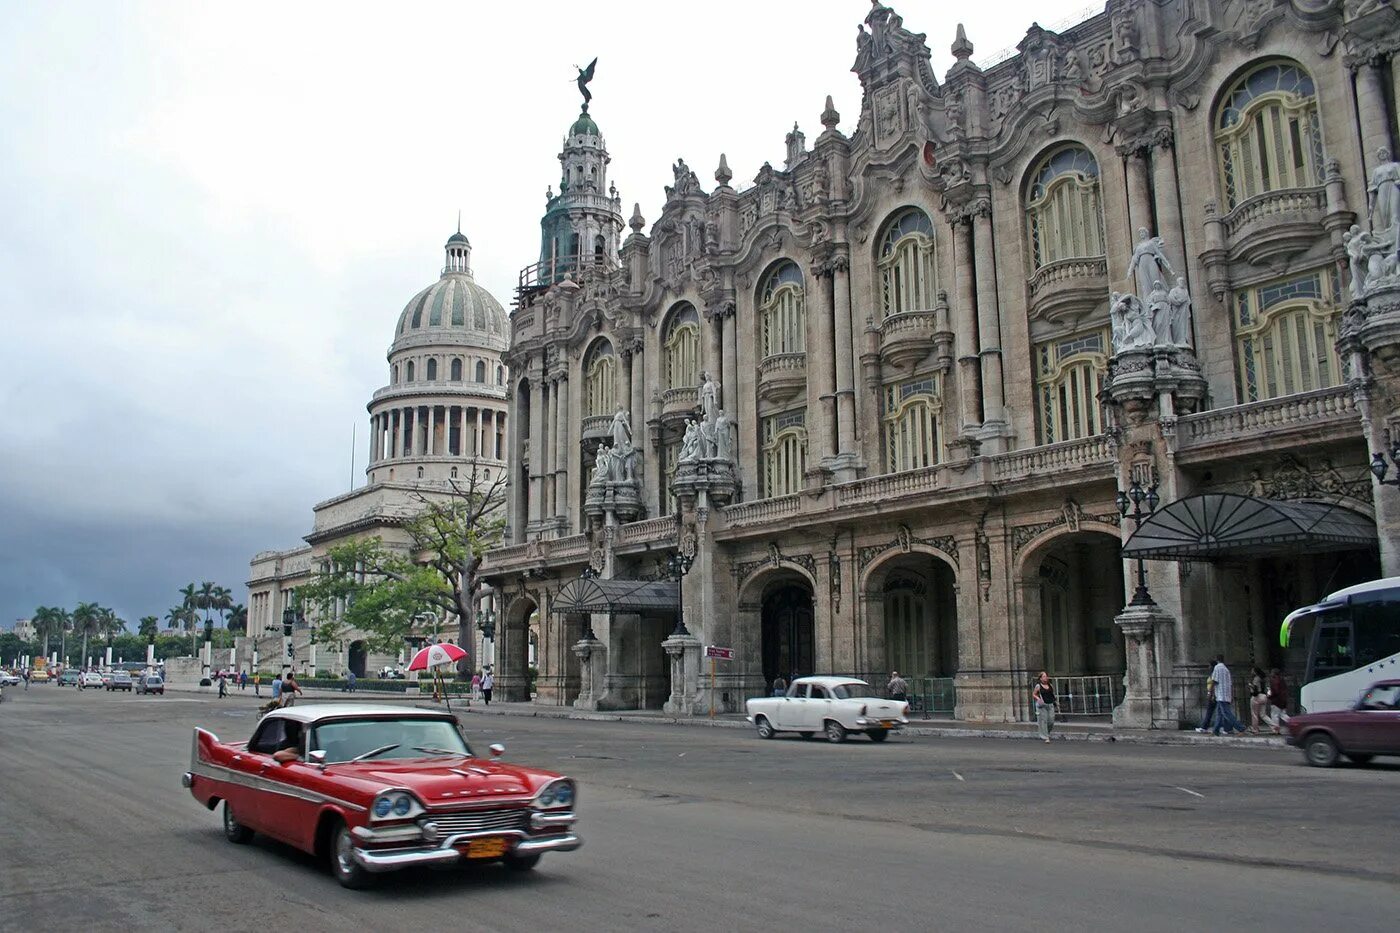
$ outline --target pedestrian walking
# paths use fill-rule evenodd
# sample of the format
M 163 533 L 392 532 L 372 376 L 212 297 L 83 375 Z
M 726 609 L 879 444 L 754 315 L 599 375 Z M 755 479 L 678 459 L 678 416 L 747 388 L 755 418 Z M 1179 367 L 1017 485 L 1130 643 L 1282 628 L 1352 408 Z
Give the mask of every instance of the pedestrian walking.
M 248 673 L 246 669 L 239 672 L 239 686 L 240 690 L 245 692 L 248 684 Z
M 481 677 L 481 671 L 478 669 L 474 671 L 470 684 L 473 699 L 480 699 Z
M 1049 743 L 1055 720 L 1056 710 L 1056 698 L 1053 686 L 1047 672 L 1042 671 L 1032 690 L 1032 697 L 1034 702 L 1039 734 L 1044 742 Z
M 892 671 L 886 687 L 887 695 L 891 700 L 905 702 L 908 698 L 908 685 L 904 678 L 900 677 L 897 671 Z
M 1200 723 L 1195 731 L 1203 734 L 1209 731 L 1212 726 L 1217 709 L 1216 694 L 1216 684 L 1212 675 L 1208 673 L 1205 690 L 1205 711 Z
M 355 692 L 356 690 L 357 677 L 353 670 L 347 672 L 347 686 L 348 692 Z
M 777 697 L 781 697 L 786 695 L 788 688 L 788 683 L 780 674 L 774 681 L 772 687 L 772 696 Z
M 284 685 L 282 675 L 278 674 L 271 683 L 271 696 L 273 701 L 280 707 Z
M 220 672 L 217 678 L 218 686 L 218 697 L 222 698 L 226 697 L 227 691 L 226 682 L 226 678 L 222 671 Z
M 1270 721 L 1273 734 L 1279 734 L 1282 723 L 1288 719 L 1289 694 L 1287 684 L 1279 668 L 1275 667 L 1270 672 L 1268 697 L 1271 716 Z
M 24 689 L 27 693 L 29 689 L 31 677 L 30 672 L 27 668 L 22 674 L 24 685 Z
M 252 677 L 253 686 L 255 693 L 255 697 L 260 697 L 260 673 L 255 672 Z
M 1249 684 L 1250 696 L 1251 726 L 1250 731 L 1256 735 L 1260 734 L 1260 727 L 1261 721 L 1267 722 L 1269 718 L 1268 681 L 1262 669 L 1257 666 L 1253 668 Z
M 494 679 L 491 672 L 488 668 L 483 674 L 480 683 L 481 691 L 485 705 L 489 706 L 492 697 L 492 693 L 494 685 Z
M 296 681 L 294 672 L 289 670 L 283 680 L 281 694 L 283 707 L 291 707 L 295 705 L 297 697 L 303 693 Z
M 1224 654 L 1219 654 L 1211 675 L 1215 683 L 1216 707 L 1216 717 L 1212 735 L 1220 736 L 1222 729 L 1228 734 L 1238 735 L 1247 732 L 1246 728 L 1236 717 L 1233 711 L 1233 682 L 1232 675 L 1224 661 Z

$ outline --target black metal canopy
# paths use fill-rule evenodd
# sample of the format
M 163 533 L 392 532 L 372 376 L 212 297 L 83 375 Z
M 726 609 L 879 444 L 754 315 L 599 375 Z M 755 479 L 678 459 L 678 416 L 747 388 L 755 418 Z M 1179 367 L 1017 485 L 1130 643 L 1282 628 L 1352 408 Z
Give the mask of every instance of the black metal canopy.
M 580 577 L 566 584 L 552 603 L 552 613 L 614 612 L 621 613 L 663 610 L 673 611 L 677 608 L 678 594 L 677 584 L 672 581 L 650 581 L 584 578 Z
M 1378 541 L 1374 520 L 1341 506 L 1312 501 L 1278 501 L 1236 494 L 1210 494 L 1188 496 L 1155 511 L 1130 537 L 1121 551 L 1124 558 L 1171 560 L 1205 560 L 1228 557 L 1256 557 L 1373 547 Z

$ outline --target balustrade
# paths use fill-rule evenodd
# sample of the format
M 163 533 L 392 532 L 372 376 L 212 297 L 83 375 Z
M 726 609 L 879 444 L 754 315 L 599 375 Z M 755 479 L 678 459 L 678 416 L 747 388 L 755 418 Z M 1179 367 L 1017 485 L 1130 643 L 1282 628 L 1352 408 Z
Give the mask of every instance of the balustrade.
M 1355 420 L 1358 416 L 1354 396 L 1347 386 L 1338 386 L 1184 416 L 1178 421 L 1178 439 L 1181 446 L 1209 443 L 1224 439 L 1237 440 L 1243 435 L 1266 433 L 1280 428 L 1340 420 Z
M 927 493 L 938 486 L 940 475 L 945 468 L 941 466 L 927 468 L 883 475 L 834 486 L 837 506 L 854 505 L 881 501 L 913 494 Z
M 993 457 L 993 478 L 997 481 L 1025 478 L 1063 470 L 1094 466 L 1109 466 L 1116 460 L 1106 435 L 1097 436 L 1009 452 Z
M 722 510 L 726 520 L 732 526 L 769 521 L 796 514 L 800 509 L 800 494 L 792 494 L 733 505 L 726 507 Z

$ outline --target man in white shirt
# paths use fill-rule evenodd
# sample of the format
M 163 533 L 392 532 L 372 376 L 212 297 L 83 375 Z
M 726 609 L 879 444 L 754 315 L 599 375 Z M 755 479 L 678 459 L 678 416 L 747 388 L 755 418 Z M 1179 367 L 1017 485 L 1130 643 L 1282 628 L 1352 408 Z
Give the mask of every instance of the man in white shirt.
M 1229 734 L 1245 734 L 1246 727 L 1233 714 L 1233 683 L 1232 676 L 1222 654 L 1217 656 L 1211 677 L 1215 684 L 1216 708 L 1216 716 L 1213 734 L 1219 736 L 1223 727 Z

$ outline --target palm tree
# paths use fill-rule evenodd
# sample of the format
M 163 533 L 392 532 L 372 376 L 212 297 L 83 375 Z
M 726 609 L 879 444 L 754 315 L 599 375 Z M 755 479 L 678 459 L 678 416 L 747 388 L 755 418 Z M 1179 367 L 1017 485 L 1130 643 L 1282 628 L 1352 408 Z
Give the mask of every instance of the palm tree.
M 138 635 L 149 642 L 153 642 L 158 632 L 160 621 L 159 617 L 152 615 L 148 615 L 142 617 L 138 622 Z
M 100 633 L 103 629 L 103 609 L 97 603 L 80 602 L 72 615 L 72 620 L 75 633 L 82 633 L 82 650 L 80 656 L 82 665 L 86 663 L 89 637 Z
M 60 618 L 62 610 L 53 607 L 41 606 L 35 609 L 32 618 L 36 633 L 42 637 L 44 658 L 48 656 L 50 638 L 58 633 L 61 625 Z
M 232 604 L 229 608 L 226 620 L 226 627 L 230 632 L 247 635 L 247 608 L 242 604 Z
M 61 645 L 60 652 L 60 657 L 66 661 L 66 640 L 68 633 L 72 630 L 73 620 L 72 614 L 67 609 L 56 609 L 56 616 Z

